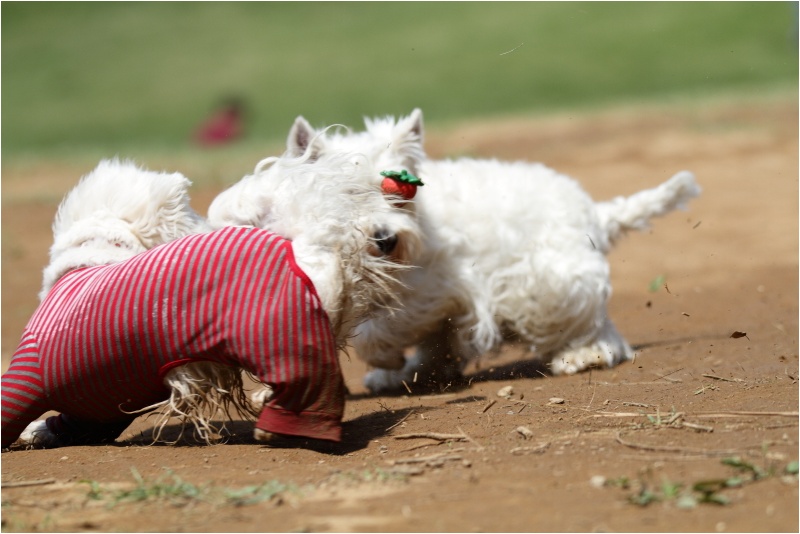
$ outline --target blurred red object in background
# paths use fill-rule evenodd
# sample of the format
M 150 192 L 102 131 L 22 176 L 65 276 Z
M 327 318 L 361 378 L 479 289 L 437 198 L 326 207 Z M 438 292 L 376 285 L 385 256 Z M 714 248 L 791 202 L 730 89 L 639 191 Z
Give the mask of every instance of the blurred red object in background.
M 244 130 L 244 106 L 241 100 L 236 98 L 226 100 L 205 120 L 200 124 L 195 132 L 194 138 L 197 143 L 203 146 L 211 146 L 225 144 L 240 138 L 243 134 Z

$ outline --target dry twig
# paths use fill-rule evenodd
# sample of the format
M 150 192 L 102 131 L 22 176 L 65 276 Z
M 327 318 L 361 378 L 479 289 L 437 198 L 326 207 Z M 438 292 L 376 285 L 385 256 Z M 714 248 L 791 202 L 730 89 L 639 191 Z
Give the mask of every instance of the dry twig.
M 462 460 L 463 456 L 450 452 L 445 453 L 441 453 L 420 457 L 399 458 L 397 459 L 389 460 L 390 465 L 419 463 L 430 464 L 428 463 L 440 464 L 446 461 Z
M 642 450 L 661 452 L 670 452 L 694 455 L 715 456 L 725 456 L 739 454 L 741 450 L 733 449 L 709 450 L 701 449 L 678 447 L 673 447 L 633 443 L 623 440 L 619 431 L 616 435 L 616 441 L 622 445 L 631 448 Z
M 463 433 L 459 434 L 448 434 L 432 432 L 419 432 L 417 433 L 411 433 L 392 436 L 396 439 L 413 439 L 426 438 L 441 441 L 465 441 L 469 438 Z
M 51 478 L 46 479 L 30 480 L 26 481 L 8 482 L 2 482 L 1 488 L 9 488 L 24 487 L 44 485 L 55 483 L 57 479 Z
M 468 463 L 461 455 L 453 454 L 464 450 L 463 447 L 444 452 L 420 457 L 412 457 L 387 460 L 390 465 L 395 466 L 400 469 L 414 469 L 411 464 L 423 464 L 427 467 L 440 467 L 447 461 L 460 461 Z
M 434 442 L 429 442 L 417 445 L 400 450 L 399 452 L 406 452 L 430 446 L 434 446 L 439 445 L 446 442 L 440 441 L 432 441 Z
M 772 412 L 764 411 L 766 412 L 752 411 L 725 411 L 723 412 L 698 412 L 692 415 L 695 417 L 706 417 L 710 418 L 715 417 L 729 417 L 752 416 L 768 416 L 791 417 L 797 418 L 800 414 L 798 411 L 790 411 L 784 412 L 778 411 Z
M 687 421 L 682 421 L 681 424 L 684 427 L 706 432 L 713 432 L 713 427 L 686 422 Z
M 744 382 L 744 380 L 736 378 L 737 379 L 731 379 L 714 375 L 710 374 L 702 374 L 703 377 L 710 378 L 716 380 L 724 381 L 729 382 L 736 382 L 740 383 Z
M 549 448 L 550 444 L 549 442 L 545 442 L 539 444 L 535 446 L 526 446 L 511 448 L 510 453 L 515 455 L 532 453 L 536 454 L 540 454 L 545 452 Z
M 410 412 L 400 420 L 386 429 L 386 431 L 388 431 L 398 426 L 408 419 L 408 418 L 416 412 L 412 412 L 414 411 Z
M 478 450 L 484 450 L 483 446 L 482 446 L 469 436 L 459 427 L 456 428 L 461 432 L 461 433 L 464 437 L 464 438 L 470 442 L 478 448 Z
M 736 417 L 757 416 L 800 417 L 800 412 L 766 412 L 744 411 L 727 411 L 723 412 L 699 412 L 688 414 L 681 412 L 681 416 L 687 416 L 701 418 Z M 648 416 L 655 417 L 659 414 L 652 414 L 629 412 L 600 412 L 592 415 L 592 417 L 644 417 Z

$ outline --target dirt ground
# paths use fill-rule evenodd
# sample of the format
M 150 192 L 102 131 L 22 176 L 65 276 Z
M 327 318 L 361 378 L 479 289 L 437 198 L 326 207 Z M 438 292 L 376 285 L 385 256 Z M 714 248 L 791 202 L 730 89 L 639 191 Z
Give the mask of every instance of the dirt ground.
M 610 255 L 614 292 L 609 312 L 625 337 L 638 348 L 635 362 L 569 377 L 544 377 L 517 346 L 506 346 L 499 358 L 468 369 L 468 383 L 449 385 L 437 394 L 369 397 L 360 382 L 366 368 L 355 357 L 342 359 L 349 391 L 342 444 L 322 446 L 290 441 L 268 448 L 251 441 L 247 422 L 228 424 L 235 437 L 221 445 L 146 446 L 152 419 L 140 418 L 116 445 L 2 453 L 2 531 L 697 531 L 798 531 L 798 416 L 798 111 L 796 97 L 757 100 L 618 109 L 596 113 L 473 123 L 428 132 L 427 145 L 432 156 L 468 155 L 541 161 L 580 180 L 596 199 L 605 199 L 656 185 L 681 169 L 694 170 L 704 191 L 689 209 L 656 221 L 651 231 L 628 236 Z M 2 238 L 2 351 L 4 368 L 36 303 L 57 196 L 20 194 L 43 189 L 60 194 L 77 181 L 78 175 L 54 181 L 58 168 L 32 168 L 11 173 L 3 169 Z M 194 190 L 195 207 L 203 211 L 218 189 Z M 514 388 L 510 400 L 496 395 L 505 385 Z M 449 439 L 407 436 L 422 433 L 447 434 Z

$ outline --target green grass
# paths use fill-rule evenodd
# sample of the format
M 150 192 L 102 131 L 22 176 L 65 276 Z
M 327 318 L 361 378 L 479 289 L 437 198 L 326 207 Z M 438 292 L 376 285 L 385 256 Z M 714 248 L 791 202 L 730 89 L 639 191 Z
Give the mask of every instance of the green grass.
M 107 507 L 112 508 L 121 503 L 151 501 L 179 507 L 191 502 L 207 502 L 215 504 L 229 504 L 235 506 L 247 506 L 279 498 L 281 494 L 300 491 L 296 486 L 269 479 L 262 484 L 236 488 L 219 488 L 207 484 L 198 486 L 184 480 L 169 469 L 165 469 L 165 473 L 153 480 L 145 480 L 134 467 L 130 469 L 136 484 L 133 488 L 121 490 L 106 490 L 98 481 L 86 480 L 82 481 L 90 486 L 87 496 L 90 500 L 106 502 Z
M 782 467 L 768 460 L 763 468 L 737 457 L 729 457 L 721 460 L 722 464 L 732 468 L 736 471 L 732 476 L 701 480 L 690 483 L 672 481 L 665 477 L 658 483 L 648 480 L 651 476 L 640 478 L 634 482 L 624 476 L 604 481 L 606 487 L 618 487 L 624 490 L 635 489 L 628 497 L 628 502 L 642 507 L 659 502 L 674 502 L 678 508 L 688 509 L 695 508 L 698 504 L 731 505 L 731 499 L 723 493 L 730 488 L 739 488 L 771 477 L 780 476 L 788 483 L 797 484 L 798 464 L 795 459 Z M 766 458 L 766 444 L 763 451 Z
M 483 116 L 576 109 L 629 102 L 735 93 L 755 93 L 777 87 L 797 90 L 796 13 L 788 2 L 635 3 L 437 3 L 2 3 L 2 156 L 44 158 L 80 153 L 133 156 L 190 149 L 190 131 L 222 96 L 234 94 L 245 97 L 251 110 L 250 144 L 280 143 L 296 115 L 302 114 L 316 125 L 339 123 L 358 125 L 363 115 L 406 113 L 418 105 L 432 123 Z

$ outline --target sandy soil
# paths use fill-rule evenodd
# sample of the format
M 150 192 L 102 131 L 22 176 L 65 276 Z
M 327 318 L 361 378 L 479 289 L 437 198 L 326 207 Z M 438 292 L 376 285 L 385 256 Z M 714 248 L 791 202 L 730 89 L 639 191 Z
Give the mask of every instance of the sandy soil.
M 622 332 L 638 349 L 636 362 L 570 377 L 544 377 L 519 348 L 509 344 L 498 358 L 469 369 L 467 384 L 453 384 L 433 395 L 369 397 L 360 382 L 365 368 L 357 359 L 342 358 L 349 390 L 343 443 L 308 447 L 302 442 L 263 447 L 249 440 L 250 426 L 242 421 L 228 425 L 237 438 L 215 446 L 146 446 L 151 419 L 139 419 L 116 445 L 2 453 L 2 526 L 9 531 L 798 531 L 798 479 L 783 470 L 798 457 L 798 141 L 796 98 L 656 108 L 633 108 L 586 115 L 471 123 L 427 135 L 431 155 L 468 155 L 542 161 L 580 180 L 597 200 L 630 193 L 659 183 L 681 169 L 694 170 L 705 192 L 688 210 L 657 221 L 650 232 L 628 236 L 611 254 L 614 292 L 609 311 Z M 49 195 L 16 195 L 20 191 L 63 192 L 77 180 L 52 166 L 3 174 L 2 237 L 2 350 L 4 367 L 34 306 L 47 253 L 55 204 Z M 208 187 L 192 194 L 201 211 L 217 191 Z M 449 440 L 402 437 L 410 433 L 456 434 Z M 513 386 L 511 400 L 496 396 L 503 386 Z M 651 282 L 661 275 L 667 283 L 650 291 Z M 705 494 L 709 500 L 725 498 L 728 505 L 700 502 Z M 740 458 L 739 468 L 722 463 L 730 457 Z

